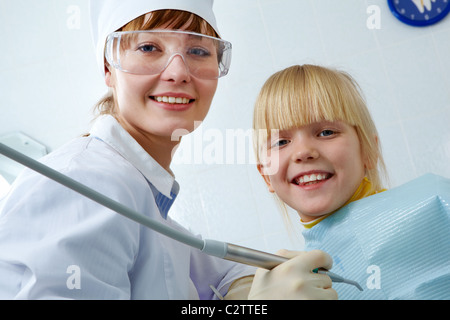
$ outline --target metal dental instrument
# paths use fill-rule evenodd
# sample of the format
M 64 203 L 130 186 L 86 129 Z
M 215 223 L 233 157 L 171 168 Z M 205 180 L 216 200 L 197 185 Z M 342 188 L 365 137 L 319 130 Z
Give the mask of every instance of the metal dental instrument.
M 155 231 L 165 235 L 175 240 L 190 246 L 196 248 L 209 255 L 232 261 L 270 270 L 289 259 L 264 252 L 220 241 L 207 239 L 200 239 L 180 232 L 155 220 L 143 215 L 100 193 L 53 169 L 1 143 L 0 144 L 0 153 L 9 158 L 63 185 L 100 204 L 122 215 Z M 330 277 L 333 282 L 341 282 L 355 285 L 358 289 L 362 291 L 362 289 L 357 282 L 345 279 L 329 271 L 322 269 L 316 269 L 315 272 L 326 274 Z
M 323 274 L 325 274 L 329 276 L 333 282 L 340 283 L 344 283 L 356 286 L 360 291 L 363 291 L 363 288 L 360 286 L 358 282 L 352 280 L 346 279 L 340 276 L 325 269 L 320 268 L 318 269 L 314 269 L 313 272 Z

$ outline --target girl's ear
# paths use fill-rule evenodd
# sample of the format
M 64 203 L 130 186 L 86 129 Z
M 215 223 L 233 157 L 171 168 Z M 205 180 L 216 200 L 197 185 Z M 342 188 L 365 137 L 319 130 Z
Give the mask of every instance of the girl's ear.
M 274 193 L 275 191 L 271 185 L 270 176 L 266 174 L 266 169 L 263 165 L 259 164 L 258 163 L 257 168 L 259 172 L 263 178 L 267 186 L 268 186 L 269 192 Z

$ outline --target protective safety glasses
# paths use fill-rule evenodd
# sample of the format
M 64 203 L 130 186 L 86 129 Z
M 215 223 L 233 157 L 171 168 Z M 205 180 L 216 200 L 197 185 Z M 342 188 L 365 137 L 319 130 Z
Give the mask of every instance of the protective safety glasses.
M 141 75 L 155 75 L 161 73 L 178 54 L 182 58 L 190 74 L 195 77 L 202 79 L 216 79 L 227 74 L 231 63 L 231 58 L 232 44 L 221 39 L 201 34 L 191 32 L 174 30 L 145 30 L 147 31 L 114 32 L 108 36 L 105 51 L 105 56 L 109 64 L 118 70 L 129 73 Z

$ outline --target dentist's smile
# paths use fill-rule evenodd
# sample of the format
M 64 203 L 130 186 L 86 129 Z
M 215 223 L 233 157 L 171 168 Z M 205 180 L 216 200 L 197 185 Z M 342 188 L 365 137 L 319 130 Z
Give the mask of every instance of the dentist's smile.
M 191 103 L 195 101 L 195 99 L 191 99 L 183 97 L 179 97 L 161 96 L 150 96 L 151 99 L 157 101 L 157 102 L 161 102 L 173 104 L 186 104 Z
M 159 94 L 160 95 L 149 96 L 150 99 L 156 102 L 163 108 L 167 110 L 176 111 L 183 111 L 189 109 L 196 100 L 190 96 L 183 94 L 169 93 Z

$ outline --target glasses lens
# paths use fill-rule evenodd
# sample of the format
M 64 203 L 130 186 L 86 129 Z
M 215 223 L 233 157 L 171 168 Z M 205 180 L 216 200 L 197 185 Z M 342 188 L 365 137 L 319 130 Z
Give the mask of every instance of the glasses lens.
M 195 33 L 179 31 L 151 31 L 117 32 L 112 34 L 108 39 L 106 56 L 109 63 L 119 70 L 135 74 L 152 75 L 161 73 L 168 65 L 175 55 L 181 55 L 191 75 L 203 79 L 216 79 L 227 74 L 231 60 L 231 44 L 223 40 Z

